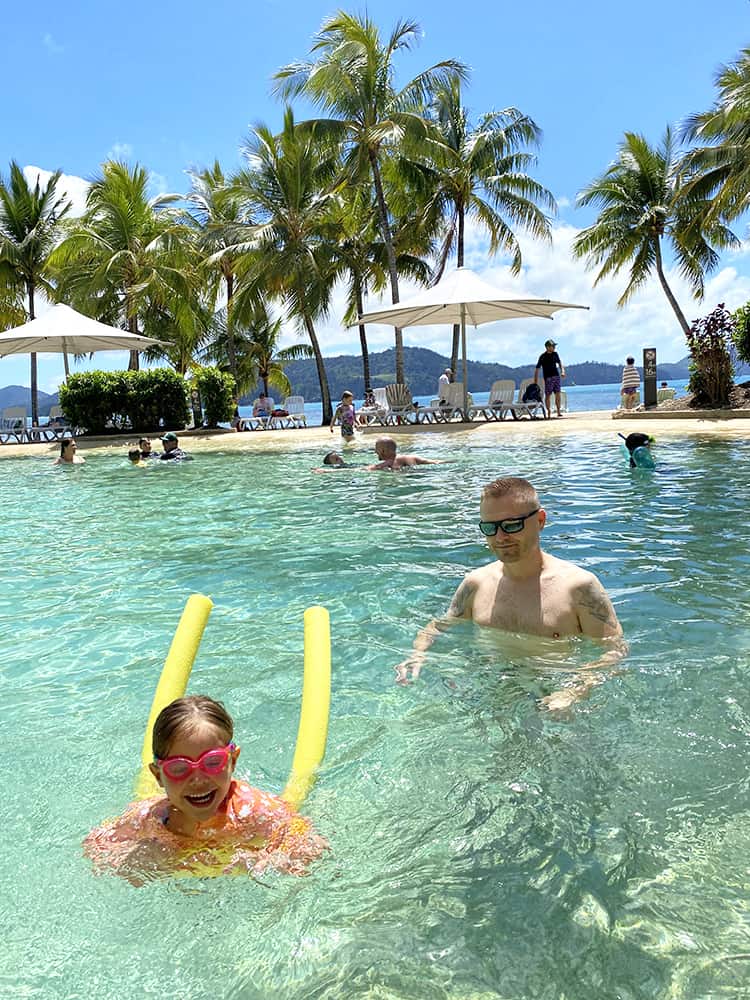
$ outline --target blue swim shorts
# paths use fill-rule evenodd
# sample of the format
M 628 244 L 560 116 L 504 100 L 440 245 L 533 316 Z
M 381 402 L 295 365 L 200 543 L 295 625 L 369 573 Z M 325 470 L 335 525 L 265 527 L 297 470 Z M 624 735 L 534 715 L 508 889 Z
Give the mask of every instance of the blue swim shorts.
M 545 378 L 545 392 L 547 396 L 561 391 L 561 380 L 559 376 L 554 376 Z

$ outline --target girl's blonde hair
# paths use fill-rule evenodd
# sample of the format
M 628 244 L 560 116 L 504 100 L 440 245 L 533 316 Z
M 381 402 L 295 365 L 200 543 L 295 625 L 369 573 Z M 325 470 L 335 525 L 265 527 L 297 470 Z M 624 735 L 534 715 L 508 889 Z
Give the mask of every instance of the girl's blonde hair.
M 160 712 L 155 722 L 152 735 L 152 751 L 155 759 L 162 759 L 168 756 L 170 747 L 176 736 L 180 735 L 204 724 L 212 725 L 226 735 L 226 743 L 232 742 L 234 727 L 233 720 L 222 703 L 203 695 L 192 695 L 174 700 Z

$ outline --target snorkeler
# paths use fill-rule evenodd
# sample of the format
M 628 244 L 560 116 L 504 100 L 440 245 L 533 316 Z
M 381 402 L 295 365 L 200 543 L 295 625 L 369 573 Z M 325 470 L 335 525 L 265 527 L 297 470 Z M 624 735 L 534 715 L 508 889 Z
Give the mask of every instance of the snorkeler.
M 627 437 L 620 433 L 619 436 L 623 439 L 625 448 L 629 459 L 629 464 L 631 468 L 655 468 L 654 460 L 650 450 L 650 446 L 655 440 L 653 436 L 638 432 L 627 434 Z
M 224 873 L 237 872 L 261 873 L 266 867 L 297 875 L 305 874 L 307 865 L 318 857 L 327 846 L 326 841 L 314 832 L 311 822 L 280 797 L 255 788 L 233 776 L 240 749 L 233 741 L 234 722 L 222 704 L 208 697 L 199 695 L 179 698 L 165 707 L 155 721 L 152 740 L 153 762 L 149 768 L 165 794 L 129 804 L 123 815 L 92 830 L 84 841 L 84 850 L 98 871 L 114 871 L 138 886 L 145 878 L 216 866 Z

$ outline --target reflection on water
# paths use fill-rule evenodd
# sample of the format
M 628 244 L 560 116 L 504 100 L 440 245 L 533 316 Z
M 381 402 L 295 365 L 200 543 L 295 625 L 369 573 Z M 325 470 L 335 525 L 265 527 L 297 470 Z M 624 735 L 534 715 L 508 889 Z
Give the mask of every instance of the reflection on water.
M 327 478 L 307 473 L 320 456 L 302 444 L 285 455 L 202 455 L 189 466 L 132 472 L 121 459 L 94 457 L 69 475 L 35 458 L 3 461 L 0 557 L 11 570 L 0 600 L 5 738 L 25 764 L 7 773 L 0 906 L 5 931 L 4 993 L 21 996 L 118 998 L 159 993 L 188 998 L 492 997 L 607 998 L 743 996 L 747 988 L 748 735 L 749 731 L 747 576 L 750 535 L 745 510 L 750 478 L 750 445 L 740 442 L 658 440 L 656 473 L 630 473 L 613 443 L 575 439 L 530 444 L 529 438 L 462 448 L 436 434 L 414 446 L 453 462 L 396 476 L 345 470 Z M 302 610 L 315 602 L 330 607 L 333 628 L 334 688 L 329 747 L 323 773 L 306 807 L 334 849 L 306 880 L 266 875 L 260 884 L 236 878 L 153 884 L 142 890 L 90 874 L 79 845 L 90 826 L 121 808 L 131 789 L 151 693 L 184 600 L 193 590 L 210 593 L 215 603 L 190 686 L 225 700 L 237 720 L 241 777 L 278 791 L 287 776 L 296 731 L 302 659 Z M 564 720 L 540 711 L 539 700 L 595 652 L 590 642 L 537 642 L 457 624 L 435 641 L 418 684 L 398 688 L 393 673 L 420 625 L 444 609 L 462 575 L 488 557 L 475 524 L 480 485 L 500 474 L 525 474 L 537 485 L 548 513 L 545 545 L 599 574 L 612 596 L 632 650 L 624 666 Z

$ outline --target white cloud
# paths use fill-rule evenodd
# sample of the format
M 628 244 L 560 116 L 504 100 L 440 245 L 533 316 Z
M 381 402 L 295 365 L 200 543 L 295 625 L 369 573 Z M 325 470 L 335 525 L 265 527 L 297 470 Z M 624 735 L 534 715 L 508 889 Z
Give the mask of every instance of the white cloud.
M 114 143 L 105 156 L 105 160 L 114 160 L 120 162 L 129 161 L 133 155 L 133 148 L 131 144 L 119 141 Z
M 89 186 L 89 182 L 78 176 L 61 174 L 56 189 L 59 196 L 66 195 L 72 206 L 68 214 L 70 218 L 82 215 L 85 208 L 86 198 Z M 28 184 L 35 185 L 38 178 L 42 186 L 46 184 L 52 176 L 53 172 L 32 165 L 28 165 L 23 168 L 23 172 Z
M 64 51 L 64 47 L 57 42 L 50 33 L 45 33 L 42 39 L 42 43 L 50 54 L 59 54 Z
M 156 196 L 168 193 L 167 179 L 164 175 L 150 170 L 149 175 L 149 187 L 151 196 Z
M 595 272 L 587 272 L 583 261 L 573 259 L 569 248 L 579 230 L 567 223 L 554 224 L 552 245 L 522 238 L 523 270 L 517 278 L 511 275 L 506 262 L 488 259 L 486 239 L 475 226 L 467 226 L 465 256 L 467 265 L 476 270 L 483 279 L 518 296 L 529 295 L 589 306 L 588 310 L 562 310 L 552 321 L 540 319 L 502 321 L 467 331 L 468 354 L 471 359 L 515 365 L 536 361 L 546 338 L 552 336 L 559 344 L 558 349 L 565 364 L 599 360 L 620 364 L 628 354 L 639 355 L 643 347 L 656 347 L 659 362 L 675 362 L 688 354 L 684 336 L 656 276 L 621 310 L 616 305 L 627 278 L 609 278 L 593 288 Z M 669 268 L 666 277 L 689 322 L 708 313 L 720 301 L 732 310 L 750 299 L 750 275 L 740 271 L 745 262 L 736 254 L 707 282 L 704 302 L 696 302 L 680 274 Z M 345 330 L 339 319 L 345 311 L 343 290 L 336 290 L 329 320 L 315 323 L 324 354 L 357 353 L 359 349 L 358 329 Z M 405 345 L 426 347 L 445 355 L 450 352 L 451 328 L 444 326 L 405 328 L 403 332 Z M 368 345 L 373 352 L 393 347 L 393 328 L 372 325 L 367 327 Z M 365 307 L 369 309 L 390 302 L 386 294 L 381 300 L 369 299 Z M 401 285 L 402 299 L 416 290 Z M 305 338 L 295 334 L 288 342 Z

